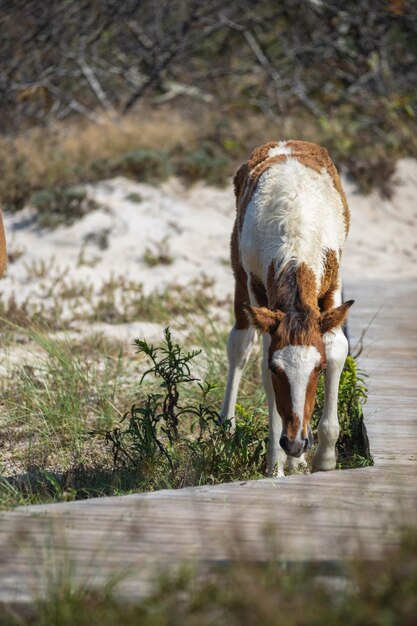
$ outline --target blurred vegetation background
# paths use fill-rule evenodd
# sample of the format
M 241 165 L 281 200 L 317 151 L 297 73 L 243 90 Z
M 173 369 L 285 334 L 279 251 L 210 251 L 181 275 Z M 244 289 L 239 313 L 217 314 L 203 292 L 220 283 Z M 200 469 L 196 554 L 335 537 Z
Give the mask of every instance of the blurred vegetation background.
M 216 0 L 62 0 L 40 3 L 35 0 L 1 0 L 0 73 L 0 199 L 10 207 L 19 209 L 35 191 L 78 183 L 124 172 L 145 181 L 150 170 L 145 165 L 152 156 L 162 179 L 173 172 L 191 180 L 203 177 L 214 183 L 224 182 L 247 152 L 262 141 L 297 137 L 326 144 L 336 164 L 354 177 L 364 192 L 375 186 L 388 195 L 396 159 L 406 155 L 417 156 L 417 92 L 415 88 L 417 40 L 417 3 L 409 0 L 231 0 L 227 3 Z

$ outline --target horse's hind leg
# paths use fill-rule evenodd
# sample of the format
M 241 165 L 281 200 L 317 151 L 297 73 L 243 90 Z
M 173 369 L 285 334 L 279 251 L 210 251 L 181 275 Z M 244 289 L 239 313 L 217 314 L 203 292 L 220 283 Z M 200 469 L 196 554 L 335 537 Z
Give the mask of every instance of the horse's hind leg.
M 244 368 L 249 358 L 254 343 L 256 339 L 255 330 L 250 324 L 244 310 L 244 304 L 249 303 L 249 296 L 247 286 L 246 274 L 241 267 L 239 272 L 235 272 L 236 281 L 234 311 L 235 309 L 235 324 L 230 332 L 227 344 L 227 351 L 229 366 L 225 395 L 221 413 L 222 418 L 226 420 L 230 420 L 234 426 L 235 420 L 235 408 L 239 386 Z

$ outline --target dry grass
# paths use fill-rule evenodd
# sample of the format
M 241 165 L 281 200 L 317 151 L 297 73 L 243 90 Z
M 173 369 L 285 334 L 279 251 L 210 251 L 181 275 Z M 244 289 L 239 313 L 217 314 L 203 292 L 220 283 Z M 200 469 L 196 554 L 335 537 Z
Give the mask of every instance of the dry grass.
M 80 120 L 71 124 L 57 124 L 49 128 L 35 128 L 19 136 L 13 137 L 0 137 L 0 201 L 19 208 L 26 201 L 34 191 L 70 185 L 85 181 L 97 179 L 100 175 L 100 163 L 141 147 L 172 149 L 178 142 L 189 143 L 196 134 L 190 123 L 174 112 L 167 120 L 167 116 L 147 110 L 135 115 L 118 120 L 109 118 L 102 125 Z
M 307 140 L 320 141 L 321 133 L 316 121 L 306 114 L 274 121 L 256 112 L 231 110 L 215 111 L 191 104 L 184 109 L 170 107 L 169 116 L 163 107 L 158 109 L 144 104 L 133 114 L 125 118 L 108 117 L 103 124 L 78 119 L 70 123 L 56 124 L 48 128 L 34 128 L 16 136 L 0 136 L 0 203 L 14 209 L 20 209 L 35 192 L 59 189 L 85 182 L 90 182 L 120 173 L 132 176 L 126 161 L 117 161 L 133 152 L 141 150 L 155 151 L 157 160 L 162 157 L 157 151 L 163 151 L 162 162 L 166 161 L 167 171 L 172 160 L 172 171 L 190 180 L 205 178 L 215 184 L 221 183 L 232 175 L 238 165 L 256 145 L 273 139 L 302 137 Z
M 403 123 L 392 113 L 389 123 L 397 128 L 395 133 L 386 133 L 379 144 L 373 141 L 369 126 L 359 134 L 349 109 L 335 118 L 318 119 L 301 108 L 292 115 L 274 119 L 246 108 L 227 108 L 215 110 L 199 103 L 182 102 L 175 106 L 170 105 L 169 113 L 164 107 L 143 103 L 135 113 L 125 118 L 108 117 L 103 124 L 80 120 L 44 128 L 36 128 L 14 137 L 0 137 L 0 202 L 11 208 L 20 209 L 36 191 L 59 190 L 69 186 L 94 181 L 120 174 L 155 183 L 171 174 L 176 174 L 190 181 L 202 178 L 213 184 L 223 184 L 256 145 L 273 140 L 297 138 L 324 144 L 328 147 L 336 165 L 344 167 L 355 179 L 362 190 L 368 192 L 374 185 L 389 195 L 389 183 L 398 157 L 417 154 L 417 143 L 408 125 Z

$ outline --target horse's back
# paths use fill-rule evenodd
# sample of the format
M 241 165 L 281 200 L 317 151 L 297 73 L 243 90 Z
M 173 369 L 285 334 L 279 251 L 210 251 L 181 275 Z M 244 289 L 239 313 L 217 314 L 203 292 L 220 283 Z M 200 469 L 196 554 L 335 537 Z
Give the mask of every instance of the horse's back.
M 293 261 L 297 263 L 304 262 L 315 270 L 316 275 L 320 274 L 323 256 L 327 250 L 334 250 L 339 258 L 349 226 L 349 214 L 345 198 L 336 169 L 329 157 L 326 149 L 307 142 L 290 141 L 263 145 L 254 151 L 246 164 L 239 170 L 234 180 L 237 199 L 241 258 L 246 271 L 256 274 L 260 278 L 265 278 L 272 261 L 282 263 Z

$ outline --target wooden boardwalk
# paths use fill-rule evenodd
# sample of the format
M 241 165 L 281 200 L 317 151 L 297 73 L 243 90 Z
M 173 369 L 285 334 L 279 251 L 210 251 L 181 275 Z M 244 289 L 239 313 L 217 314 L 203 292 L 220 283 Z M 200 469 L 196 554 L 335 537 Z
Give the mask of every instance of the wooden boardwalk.
M 345 284 L 346 296 L 356 298 L 356 304 L 351 310 L 349 329 L 353 348 L 366 328 L 360 362 L 369 375 L 369 400 L 365 410 L 366 424 L 375 467 L 179 490 L 21 508 L 0 516 L 0 601 L 25 602 L 42 592 L 64 571 L 82 585 L 102 585 L 112 576 L 121 575 L 120 593 L 133 597 L 145 594 L 160 571 L 190 560 L 202 565 L 239 556 L 260 559 L 270 556 L 272 537 L 278 558 L 289 561 L 314 559 L 326 563 L 359 554 L 375 557 L 386 547 L 395 544 L 401 526 L 417 523 L 417 289 L 413 283 L 375 283 Z

